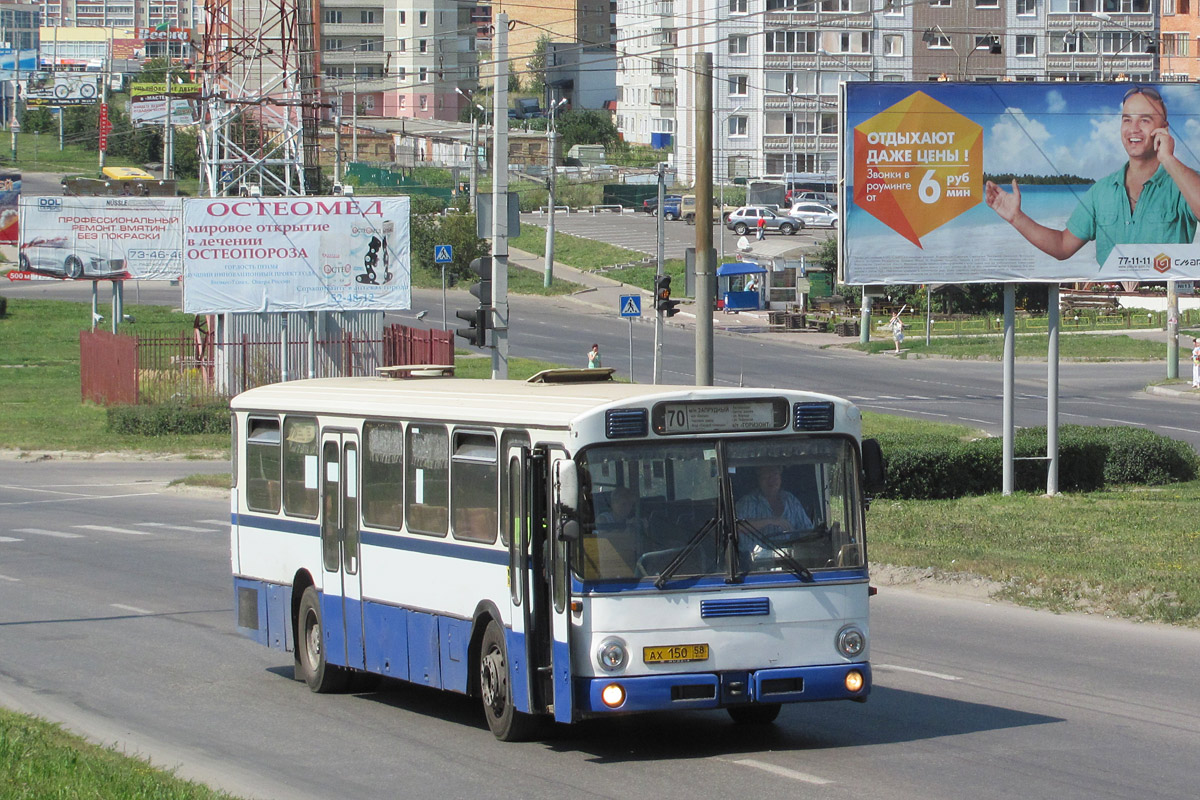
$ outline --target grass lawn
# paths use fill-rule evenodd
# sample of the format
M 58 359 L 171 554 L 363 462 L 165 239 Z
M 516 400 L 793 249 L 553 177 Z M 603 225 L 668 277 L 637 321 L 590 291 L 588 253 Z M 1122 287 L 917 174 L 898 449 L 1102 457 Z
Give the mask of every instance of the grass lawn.
M 231 800 L 233 796 L 210 789 L 200 784 L 180 779 L 141 760 L 123 755 L 111 749 L 97 746 L 64 731 L 60 727 L 35 718 L 0 709 L 0 798 L 103 798 L 107 800 L 222 800 Z

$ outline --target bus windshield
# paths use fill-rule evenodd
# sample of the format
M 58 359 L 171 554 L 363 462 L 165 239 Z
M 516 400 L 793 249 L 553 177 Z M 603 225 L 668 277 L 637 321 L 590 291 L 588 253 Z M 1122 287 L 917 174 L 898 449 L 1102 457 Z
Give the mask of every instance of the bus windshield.
M 815 570 L 861 567 L 864 563 L 857 464 L 851 439 L 840 437 L 772 437 L 714 441 L 692 440 L 667 443 L 604 445 L 589 448 L 579 456 L 583 495 L 580 509 L 581 537 L 572 559 L 577 576 L 586 581 L 652 579 L 660 588 L 672 580 L 712 576 L 736 581 L 755 573 L 789 573 L 811 582 Z

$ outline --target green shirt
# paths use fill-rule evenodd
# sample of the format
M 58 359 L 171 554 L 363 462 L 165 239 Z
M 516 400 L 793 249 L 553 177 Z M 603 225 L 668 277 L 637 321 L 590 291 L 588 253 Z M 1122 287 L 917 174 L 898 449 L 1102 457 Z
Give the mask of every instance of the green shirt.
M 1126 165 L 1097 182 L 1083 195 L 1067 224 L 1067 230 L 1082 240 L 1095 240 L 1097 261 L 1102 267 L 1115 246 L 1122 244 L 1175 244 L 1192 242 L 1197 226 L 1197 219 L 1173 180 L 1161 165 L 1145 184 L 1135 209 L 1132 214 L 1125 186 Z

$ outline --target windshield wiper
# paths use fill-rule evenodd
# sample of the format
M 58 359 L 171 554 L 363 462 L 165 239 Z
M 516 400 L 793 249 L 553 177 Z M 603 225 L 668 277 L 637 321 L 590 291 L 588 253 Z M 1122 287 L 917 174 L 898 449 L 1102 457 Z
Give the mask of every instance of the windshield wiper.
M 708 532 L 712 530 L 717 523 L 719 517 L 713 517 L 704 523 L 671 561 L 660 573 L 654 582 L 657 589 L 662 589 L 666 581 L 670 579 L 681 566 L 686 559 L 701 543 Z
M 804 581 L 813 582 L 814 578 L 810 570 L 798 562 L 790 555 L 781 549 L 763 533 L 747 520 L 735 518 L 734 523 L 735 531 L 745 531 L 753 541 L 763 547 L 771 550 L 780 561 L 799 578 Z

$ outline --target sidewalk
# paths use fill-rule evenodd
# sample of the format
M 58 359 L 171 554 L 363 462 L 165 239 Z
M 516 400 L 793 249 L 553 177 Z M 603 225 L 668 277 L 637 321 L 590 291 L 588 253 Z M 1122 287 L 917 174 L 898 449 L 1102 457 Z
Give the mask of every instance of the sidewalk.
M 652 324 L 654 318 L 653 297 L 651 293 L 640 288 L 591 272 L 580 270 L 555 261 L 553 269 L 556 276 L 586 287 L 564 298 L 586 305 L 600 312 L 619 317 L 620 296 L 638 293 L 642 298 L 642 316 L 639 321 Z M 742 311 L 731 313 L 713 312 L 713 332 L 748 336 L 776 344 L 795 345 L 811 348 L 850 344 L 858 341 L 858 337 L 845 337 L 834 334 L 805 331 L 770 331 L 767 312 Z M 544 269 L 544 257 L 519 250 L 510 248 L 510 265 L 542 273 Z M 693 328 L 696 320 L 694 302 L 684 299 L 676 316 L 665 321 L 667 325 L 680 328 Z

